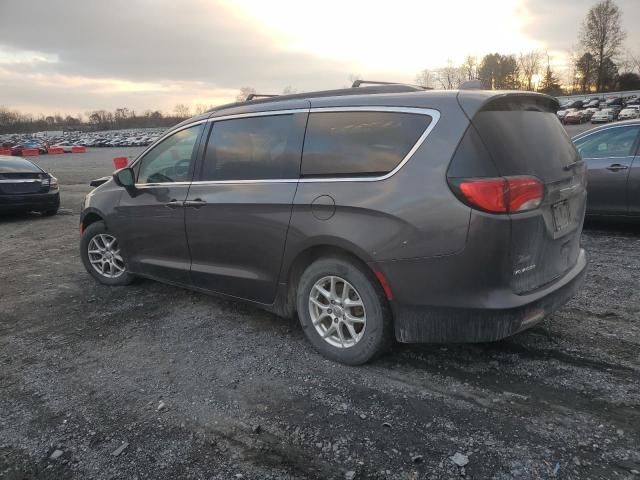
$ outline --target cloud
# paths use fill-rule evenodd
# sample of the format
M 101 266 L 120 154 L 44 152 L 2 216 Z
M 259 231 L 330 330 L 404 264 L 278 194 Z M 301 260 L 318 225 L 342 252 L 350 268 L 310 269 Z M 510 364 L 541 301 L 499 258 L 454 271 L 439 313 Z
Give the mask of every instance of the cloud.
M 62 0 L 54 2 L 47 0 L 1 0 L 0 18 L 21 18 L 29 21 L 3 22 L 0 44 L 0 65 L 6 74 L 0 78 L 3 88 L 0 92 L 0 104 L 13 106 L 37 103 L 35 97 L 45 100 L 43 107 L 56 102 L 34 89 L 45 80 L 34 75 L 48 75 L 56 86 L 51 97 L 64 98 L 65 84 L 77 92 L 96 93 L 88 79 L 98 79 L 104 83 L 103 90 L 108 91 L 111 79 L 121 82 L 113 84 L 114 93 L 122 93 L 123 84 L 133 85 L 129 88 L 142 94 L 144 84 L 160 85 L 178 95 L 183 87 L 182 95 L 185 100 L 211 94 L 217 99 L 225 95 L 224 102 L 232 99 L 230 92 L 246 85 L 278 93 L 286 84 L 304 90 L 344 84 L 350 71 L 346 63 L 324 59 L 319 56 L 286 50 L 256 22 L 249 22 L 227 4 L 220 1 L 191 0 L 178 2 L 166 0 L 143 1 L 113 0 L 103 2 Z M 106 103 L 99 97 L 93 108 L 113 108 L 118 101 L 138 102 L 138 98 L 115 95 Z M 65 103 L 73 103 L 76 108 L 89 108 L 88 103 L 75 98 L 71 89 Z M 22 80 L 6 75 L 7 71 L 26 75 Z M 24 83 L 33 80 L 34 91 L 30 91 Z M 159 108 L 170 108 L 166 100 Z M 87 79 L 81 87 L 77 85 L 80 79 Z
M 0 18 L 4 18 L 0 40 L 0 105 L 36 112 L 82 112 L 92 109 L 121 107 L 170 110 L 176 102 L 215 104 L 231 101 L 240 87 L 249 85 L 264 93 L 278 93 L 287 85 L 303 91 L 344 86 L 351 72 L 370 78 L 411 82 L 420 69 L 442 65 L 449 59 L 460 62 L 465 54 L 510 53 L 539 47 L 562 53 L 576 43 L 578 28 L 591 2 L 584 0 L 464 0 L 460 2 L 424 2 L 397 0 L 394 4 L 367 2 L 364 8 L 359 2 L 344 0 L 279 0 L 272 2 L 249 0 L 0 0 Z M 640 18 L 640 0 L 619 0 L 629 37 L 626 45 L 640 45 L 640 32 L 632 22 Z M 555 53 L 558 62 L 567 56 Z

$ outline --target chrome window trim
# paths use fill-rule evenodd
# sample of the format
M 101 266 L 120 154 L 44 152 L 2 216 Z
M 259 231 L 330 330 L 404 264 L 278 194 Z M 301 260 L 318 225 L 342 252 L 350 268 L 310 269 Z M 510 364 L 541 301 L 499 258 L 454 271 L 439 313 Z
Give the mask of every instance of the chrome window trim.
M 425 115 L 431 117 L 431 121 L 423 133 L 405 156 L 392 171 L 380 176 L 344 177 L 337 177 L 299 178 L 301 183 L 347 182 L 372 182 L 386 180 L 394 175 L 405 165 L 424 142 L 433 129 L 434 129 L 440 118 L 440 112 L 434 109 L 413 107 L 362 106 L 364 107 L 320 107 L 311 109 L 309 113 L 364 111 L 404 113 L 408 113 Z
M 604 132 L 611 129 L 619 128 L 632 127 L 636 127 L 640 126 L 640 123 L 628 123 L 630 124 L 618 125 L 612 125 L 605 128 L 598 129 L 594 131 L 588 132 L 583 133 L 585 134 L 579 134 L 573 137 L 572 141 L 576 142 L 577 141 L 582 140 L 594 134 Z
M 137 183 L 136 182 L 135 187 L 141 189 L 153 187 L 163 187 L 178 186 L 182 185 L 187 186 L 192 184 L 192 182 L 165 182 L 163 183 Z
M 299 108 L 297 109 L 277 110 L 271 111 L 249 112 L 247 113 L 233 114 L 216 117 L 210 117 L 206 122 L 214 122 L 233 119 L 256 117 L 268 116 L 283 115 L 299 113 L 305 113 L 309 112 L 309 108 Z
M 167 132 L 150 145 L 138 155 L 138 157 L 127 167 L 132 168 L 143 159 L 146 154 L 152 150 L 163 141 L 168 137 L 176 133 L 185 129 L 190 128 L 197 125 L 205 123 L 209 120 L 203 119 L 182 126 L 173 130 Z M 142 185 L 152 185 L 150 184 L 139 184 Z
M 200 120 L 183 126 L 167 133 L 161 137 L 152 145 L 142 152 L 131 165 L 131 169 L 153 148 L 167 137 L 184 129 L 203 123 L 212 123 L 231 119 L 303 113 L 328 113 L 361 111 L 366 112 L 382 112 L 409 113 L 430 116 L 431 121 L 414 145 L 393 170 L 381 176 L 335 177 L 302 178 L 282 179 L 210 180 L 204 181 L 153 183 L 135 184 L 136 188 L 159 187 L 165 187 L 175 185 L 209 185 L 273 183 L 322 183 L 345 182 L 372 182 L 385 180 L 393 176 L 406 164 L 425 141 L 440 119 L 440 112 L 434 109 L 414 107 L 374 106 L 343 106 L 339 107 L 320 107 L 254 112 L 227 115 Z

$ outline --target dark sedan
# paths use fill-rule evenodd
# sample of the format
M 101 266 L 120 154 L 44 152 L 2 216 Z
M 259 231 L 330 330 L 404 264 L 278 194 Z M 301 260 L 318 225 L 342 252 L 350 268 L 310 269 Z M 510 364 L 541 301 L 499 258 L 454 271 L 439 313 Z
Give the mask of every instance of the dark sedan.
M 572 139 L 582 157 L 587 162 L 588 176 L 587 215 L 623 217 L 640 220 L 640 120 L 636 119 L 600 126 L 582 133 Z
M 27 211 L 38 211 L 45 215 L 55 215 L 59 207 L 59 188 L 57 179 L 32 162 L 26 159 L 8 156 L 0 156 L 0 213 Z

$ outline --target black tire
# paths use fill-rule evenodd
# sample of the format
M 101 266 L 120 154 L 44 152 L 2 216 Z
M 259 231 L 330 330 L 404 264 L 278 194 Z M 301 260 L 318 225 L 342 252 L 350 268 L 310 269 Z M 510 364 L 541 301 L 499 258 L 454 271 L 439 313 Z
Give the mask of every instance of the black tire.
M 59 209 L 59 207 L 56 207 L 51 209 L 45 210 L 41 212 L 43 216 L 52 216 L 56 215 Z
M 89 259 L 88 247 L 91 240 L 99 234 L 107 234 L 115 237 L 115 235 L 107 229 L 105 223 L 102 221 L 97 221 L 88 226 L 83 232 L 80 244 L 80 252 L 83 264 L 88 273 L 101 283 L 110 286 L 117 286 L 128 285 L 135 279 L 134 275 L 126 271 L 126 263 L 125 266 L 125 272 L 114 278 L 110 278 L 99 273 L 92 266 Z
M 317 351 L 329 359 L 348 365 L 361 365 L 371 360 L 390 349 L 393 339 L 392 321 L 389 306 L 381 286 L 373 276 L 366 268 L 348 259 L 335 256 L 319 259 L 309 265 L 300 278 L 297 289 L 296 300 L 298 314 L 301 325 L 306 336 Z M 323 339 L 312 323 L 311 314 L 309 307 L 309 296 L 316 282 L 326 276 L 338 276 L 350 283 L 357 292 L 364 305 L 366 313 L 366 324 L 363 335 L 356 344 L 346 348 L 341 348 L 330 344 Z

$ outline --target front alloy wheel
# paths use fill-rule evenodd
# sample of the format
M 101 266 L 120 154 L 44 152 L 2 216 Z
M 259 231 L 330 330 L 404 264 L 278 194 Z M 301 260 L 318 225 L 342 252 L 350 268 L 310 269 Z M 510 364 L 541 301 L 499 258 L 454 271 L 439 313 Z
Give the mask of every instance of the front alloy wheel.
M 80 251 L 83 264 L 88 273 L 101 283 L 108 285 L 126 285 L 132 282 L 135 278 L 133 274 L 128 271 L 125 260 L 126 256 L 122 256 L 121 247 L 116 235 L 108 229 L 103 221 L 96 221 L 85 228 L 82 234 L 80 245 Z
M 90 264 L 98 274 L 110 279 L 116 278 L 122 275 L 125 271 L 125 266 L 118 244 L 117 239 L 111 235 L 107 234 L 97 234 L 90 240 L 87 251 Z

